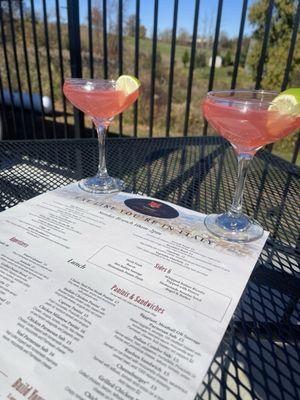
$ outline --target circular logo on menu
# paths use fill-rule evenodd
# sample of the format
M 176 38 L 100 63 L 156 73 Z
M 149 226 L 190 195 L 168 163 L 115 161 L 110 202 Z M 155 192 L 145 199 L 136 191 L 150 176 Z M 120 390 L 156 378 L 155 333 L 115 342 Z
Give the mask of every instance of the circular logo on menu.
M 159 218 L 170 219 L 178 217 L 179 215 L 178 211 L 172 207 L 157 200 L 145 199 L 133 198 L 135 199 L 128 199 L 124 201 L 125 205 L 131 209 L 139 213 L 149 216 Z

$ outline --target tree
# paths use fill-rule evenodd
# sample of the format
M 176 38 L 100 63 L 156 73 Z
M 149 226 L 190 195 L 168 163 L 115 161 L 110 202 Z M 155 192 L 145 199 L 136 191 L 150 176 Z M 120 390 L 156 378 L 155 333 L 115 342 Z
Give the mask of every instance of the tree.
M 227 49 L 231 47 L 231 42 L 229 38 L 228 37 L 227 33 L 223 31 L 221 31 L 219 41 L 219 47 L 222 49 Z
M 5 36 L 8 43 L 12 40 L 12 36 L 10 28 L 10 21 L 11 19 L 10 14 L 10 10 L 11 10 L 13 21 L 14 27 L 14 31 L 16 42 L 17 44 L 21 36 L 20 11 L 20 6 L 19 2 L 9 1 L 11 2 L 5 1 L 0 0 L 0 4 L 2 16 L 3 25 L 7 27 L 6 29 Z M 26 16 L 28 15 L 28 5 L 22 3 L 24 19 L 26 20 Z M 2 44 L 2 39 L 1 37 L 0 42 Z M 38 14 L 37 17 L 38 20 Z
M 170 29 L 166 29 L 161 32 L 160 31 L 159 38 L 161 41 L 170 42 L 172 37 L 172 30 Z
M 189 53 L 186 49 L 182 56 L 182 61 L 183 63 L 185 68 L 186 68 L 188 63 L 189 63 L 190 60 Z
M 189 34 L 185 29 L 181 28 L 179 31 L 179 36 L 178 34 L 177 40 L 179 44 L 186 44 L 188 43 L 190 39 L 190 35 Z
M 127 36 L 131 36 L 131 37 L 135 36 L 136 21 L 135 21 L 136 19 L 134 14 L 131 14 L 128 18 L 125 25 L 125 33 Z
M 229 66 L 233 65 L 233 55 L 230 49 L 228 49 L 223 59 L 223 65 L 225 66 Z
M 102 14 L 100 9 L 96 7 L 93 7 L 91 11 L 92 25 L 92 26 L 95 30 L 100 31 L 102 26 L 103 22 Z
M 145 38 L 146 36 L 147 30 L 145 26 L 144 25 L 140 25 L 139 36 L 141 38 Z
M 125 35 L 133 37 L 135 36 L 136 24 L 136 18 L 134 14 L 133 14 L 128 17 L 128 18 L 125 25 Z M 145 26 L 141 24 L 139 27 L 139 36 L 140 38 L 144 38 L 146 37 L 146 33 L 147 31 Z
M 297 0 L 277 0 L 274 5 L 272 22 L 271 26 L 268 46 L 262 83 L 262 87 L 279 90 L 282 82 L 288 54 L 293 26 L 294 16 L 296 14 Z M 252 4 L 249 10 L 249 21 L 255 28 L 247 62 L 252 70 L 252 74 L 254 79 L 256 78 L 258 64 L 260 57 L 265 26 L 266 11 L 268 10 L 269 0 L 259 0 Z M 296 70 L 300 63 L 300 49 L 299 45 L 294 54 L 294 60 L 290 75 Z
M 249 50 L 249 47 L 251 39 L 249 36 L 245 36 L 243 39 L 243 44 L 241 53 L 240 58 L 240 64 L 243 69 L 246 65 L 247 58 Z
M 1 4 L 2 19 L 7 22 L 9 22 L 10 18 L 10 6 L 14 20 L 19 19 L 20 13 L 20 7 L 18 3 L 19 2 L 15 2 L 11 1 L 9 6 L 8 2 L 9 3 L 8 1 L 2 1 Z M 24 15 L 27 9 L 28 11 L 28 7 L 27 5 L 23 5 L 23 11 Z
M 196 55 L 195 62 L 195 66 L 198 68 L 202 68 L 206 66 L 206 56 L 204 52 L 198 52 Z

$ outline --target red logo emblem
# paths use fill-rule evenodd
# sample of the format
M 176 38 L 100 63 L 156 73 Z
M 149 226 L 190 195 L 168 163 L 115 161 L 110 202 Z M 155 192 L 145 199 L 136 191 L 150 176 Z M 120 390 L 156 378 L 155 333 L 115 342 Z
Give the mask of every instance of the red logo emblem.
M 161 204 L 154 201 L 152 201 L 147 204 L 152 208 L 159 209 L 161 206 Z

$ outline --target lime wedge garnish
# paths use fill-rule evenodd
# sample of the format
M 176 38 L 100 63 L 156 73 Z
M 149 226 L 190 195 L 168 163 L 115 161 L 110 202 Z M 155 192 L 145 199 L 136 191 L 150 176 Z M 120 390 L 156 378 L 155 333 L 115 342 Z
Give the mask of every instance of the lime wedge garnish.
M 117 90 L 121 90 L 121 91 L 125 92 L 126 95 L 129 95 L 138 89 L 141 85 L 141 83 L 136 77 L 128 75 L 122 75 L 117 79 L 116 84 L 116 86 Z
M 300 117 L 300 88 L 291 88 L 287 90 L 282 92 L 277 96 L 273 99 L 272 104 L 269 106 L 269 110 L 273 111 L 277 111 L 282 114 L 299 115 Z

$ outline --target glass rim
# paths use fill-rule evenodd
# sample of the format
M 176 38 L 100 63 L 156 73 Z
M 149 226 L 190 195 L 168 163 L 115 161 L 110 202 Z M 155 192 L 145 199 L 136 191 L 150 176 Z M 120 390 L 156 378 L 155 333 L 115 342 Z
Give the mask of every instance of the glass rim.
M 218 100 L 223 101 L 230 98 L 231 101 L 235 103 L 245 104 L 247 102 L 251 102 L 251 100 L 256 100 L 252 98 L 239 99 L 241 98 L 235 99 L 233 95 L 232 97 L 231 95 L 232 93 L 237 94 L 257 94 L 262 95 L 273 96 L 273 99 L 271 100 L 260 98 L 259 101 L 260 103 L 271 104 L 274 98 L 275 97 L 280 93 L 276 91 L 267 90 L 259 89 L 261 90 L 233 89 L 230 89 L 226 90 L 214 90 L 207 92 L 207 93 L 206 97 Z M 221 95 L 223 94 L 224 96 Z
M 69 83 L 81 85 L 85 85 L 89 83 L 89 82 L 97 86 L 97 85 L 101 86 L 108 85 L 114 86 L 116 83 L 116 81 L 111 79 L 106 79 L 82 78 L 73 78 L 68 77 L 64 79 L 64 83 Z

